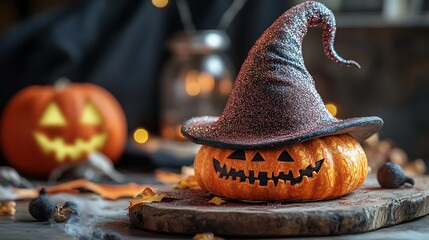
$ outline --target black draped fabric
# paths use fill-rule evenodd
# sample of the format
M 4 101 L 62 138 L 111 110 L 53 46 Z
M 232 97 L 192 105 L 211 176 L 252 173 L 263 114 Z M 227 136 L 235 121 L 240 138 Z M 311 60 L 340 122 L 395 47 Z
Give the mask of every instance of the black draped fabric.
M 66 77 L 75 82 L 91 82 L 102 86 L 107 89 L 119 100 L 125 111 L 130 131 L 139 126 L 144 126 L 153 132 L 157 131 L 159 87 L 160 71 L 169 53 L 166 47 L 166 41 L 173 32 L 183 30 L 178 11 L 174 0 L 164 9 L 155 8 L 150 1 L 117 0 L 113 1 L 97 0 L 80 0 L 46 12 L 18 24 L 0 36 L 0 111 L 2 111 L 8 100 L 18 91 L 29 85 L 38 84 L 51 84 L 61 77 Z M 227 30 L 233 43 L 229 53 L 237 70 L 248 53 L 248 51 L 259 36 L 277 17 L 289 7 L 289 2 L 271 0 L 267 1 L 248 1 Z M 231 0 L 212 0 L 208 1 L 190 0 L 189 4 L 197 30 L 212 29 L 216 27 L 223 13 L 231 4 Z

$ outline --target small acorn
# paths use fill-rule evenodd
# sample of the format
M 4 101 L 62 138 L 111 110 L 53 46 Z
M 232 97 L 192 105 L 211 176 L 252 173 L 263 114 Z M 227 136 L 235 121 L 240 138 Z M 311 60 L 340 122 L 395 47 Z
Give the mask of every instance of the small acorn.
M 67 201 L 63 206 L 56 205 L 55 208 L 53 217 L 56 222 L 59 223 L 63 223 L 72 220 L 79 220 L 79 216 L 81 215 L 81 211 L 76 203 L 71 201 Z
M 400 166 L 401 165 L 391 162 L 387 162 L 382 165 L 379 169 L 377 173 L 377 179 L 382 188 L 386 188 L 393 189 L 398 188 L 405 184 L 406 183 L 413 185 L 415 184 L 414 179 L 406 175 Z
M 46 221 L 50 219 L 53 215 L 55 207 L 55 203 L 49 196 L 44 188 L 42 188 L 39 192 L 39 196 L 31 200 L 29 204 L 29 211 L 32 216 L 36 219 L 40 221 Z

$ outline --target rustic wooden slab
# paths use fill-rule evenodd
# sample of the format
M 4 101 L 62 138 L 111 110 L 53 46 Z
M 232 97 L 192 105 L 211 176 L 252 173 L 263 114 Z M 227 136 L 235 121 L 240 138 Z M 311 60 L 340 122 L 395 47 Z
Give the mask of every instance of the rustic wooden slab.
M 152 231 L 193 234 L 203 232 L 211 232 L 217 235 L 234 236 L 302 236 L 333 235 L 364 232 L 405 222 L 429 214 L 429 176 L 420 176 L 415 178 L 416 182 L 414 187 L 403 187 L 399 189 L 381 189 L 374 176 L 370 175 L 361 188 L 342 198 L 324 201 L 299 203 L 262 202 L 256 203 L 229 201 L 219 206 L 207 202 L 214 196 L 202 190 L 179 190 L 171 189 L 167 190 L 172 198 L 161 202 L 133 206 L 129 212 L 129 217 L 132 224 L 137 227 Z

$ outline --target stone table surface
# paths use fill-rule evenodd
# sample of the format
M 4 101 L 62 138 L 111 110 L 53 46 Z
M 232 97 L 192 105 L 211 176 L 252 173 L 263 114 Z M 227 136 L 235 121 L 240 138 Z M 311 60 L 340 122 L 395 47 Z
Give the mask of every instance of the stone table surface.
M 60 193 L 52 196 L 57 203 L 61 203 L 71 200 L 77 202 L 83 211 L 85 216 L 78 223 L 68 224 L 60 224 L 48 222 L 39 222 L 34 220 L 30 215 L 28 211 L 29 200 L 21 201 L 17 201 L 16 216 L 0 216 L 0 239 L 41 239 L 45 240 L 56 239 L 90 239 L 94 231 L 115 232 L 120 235 L 122 239 L 192 239 L 193 235 L 179 235 L 151 232 L 132 227 L 128 217 L 128 210 L 124 210 L 129 204 L 129 199 L 122 199 L 114 201 L 105 200 L 94 194 L 88 193 L 75 195 Z M 315 239 L 429 239 L 429 215 L 421 218 L 394 226 L 380 229 L 375 231 L 359 234 L 349 234 L 336 236 L 320 237 L 315 237 Z M 303 238 L 286 238 L 289 239 L 312 239 L 309 237 Z M 226 237 L 225 239 L 234 239 Z

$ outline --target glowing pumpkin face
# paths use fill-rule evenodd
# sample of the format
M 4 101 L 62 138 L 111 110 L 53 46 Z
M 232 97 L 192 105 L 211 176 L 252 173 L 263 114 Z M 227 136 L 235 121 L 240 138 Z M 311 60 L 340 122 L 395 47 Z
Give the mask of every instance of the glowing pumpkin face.
M 365 153 L 359 143 L 349 135 L 341 135 L 315 139 L 290 146 L 269 150 L 240 150 L 224 149 L 207 146 L 202 146 L 195 159 L 195 174 L 199 184 L 202 188 L 217 195 L 235 199 L 256 200 L 292 200 L 296 201 L 307 200 L 317 200 L 338 197 L 348 193 L 361 186 L 366 177 L 367 171 L 367 161 Z
M 14 96 L 8 104 L 5 110 L 2 123 L 2 142 L 5 154 L 11 165 L 24 174 L 32 176 L 45 177 L 55 168 L 65 163 L 82 161 L 90 153 L 94 151 L 101 151 L 115 162 L 122 152 L 125 143 L 126 133 L 126 123 L 124 114 L 120 106 L 113 96 L 105 90 L 93 84 L 71 84 L 64 88 L 58 89 L 51 87 L 32 86 L 25 89 Z
M 68 143 L 61 137 L 50 139 L 48 135 L 44 133 L 44 129 L 55 128 L 68 128 L 68 121 L 61 112 L 61 110 L 55 102 L 51 102 L 47 107 L 39 122 L 40 130 L 34 131 L 33 135 L 36 141 L 45 154 L 53 154 L 56 161 L 63 162 L 67 156 L 73 161 L 78 159 L 87 154 L 100 149 L 104 146 L 108 136 L 107 132 L 94 133 L 87 139 L 76 137 L 73 142 Z M 97 128 L 103 123 L 103 119 L 94 104 L 90 102 L 87 102 L 79 119 L 79 124 L 88 128 Z

